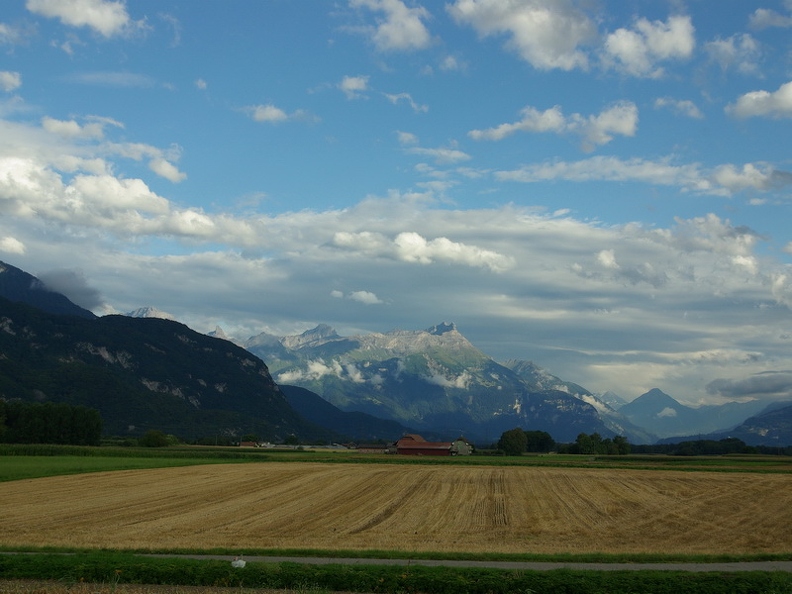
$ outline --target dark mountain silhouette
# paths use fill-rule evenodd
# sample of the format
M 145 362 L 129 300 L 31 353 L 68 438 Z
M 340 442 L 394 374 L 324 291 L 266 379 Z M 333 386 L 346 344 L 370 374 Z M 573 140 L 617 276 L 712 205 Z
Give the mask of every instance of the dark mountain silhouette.
M 158 429 L 188 439 L 221 435 L 235 437 L 251 434 L 273 441 L 294 434 L 306 439 L 338 439 L 337 434 L 306 421 L 295 412 L 271 377 L 265 364 L 250 352 L 227 341 L 200 334 L 177 322 L 154 318 L 133 318 L 122 316 L 107 316 L 93 319 L 48 313 L 29 305 L 0 299 L 0 398 L 44 402 L 63 402 L 97 409 L 103 417 L 105 434 L 138 436 L 150 429 Z
M 0 261 L 0 295 L 13 302 L 26 303 L 46 312 L 63 315 L 69 315 L 89 319 L 98 317 L 91 312 L 75 304 L 62 294 L 48 289 L 42 281 L 26 272 L 9 264 Z

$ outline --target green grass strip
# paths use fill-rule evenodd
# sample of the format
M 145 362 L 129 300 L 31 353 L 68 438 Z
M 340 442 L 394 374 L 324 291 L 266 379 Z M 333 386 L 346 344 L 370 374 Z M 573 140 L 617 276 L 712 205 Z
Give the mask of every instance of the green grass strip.
M 775 594 L 792 592 L 792 574 L 781 572 L 712 572 L 704 573 L 669 571 L 583 571 L 576 570 L 516 571 L 492 569 L 370 565 L 304 565 L 290 562 L 274 563 L 248 563 L 243 569 L 233 568 L 228 561 L 156 558 L 113 552 L 95 552 L 72 555 L 52 554 L 0 554 L 0 575 L 4 579 L 33 579 L 56 580 L 64 583 L 159 584 L 189 586 L 215 586 L 254 589 L 296 589 L 319 588 L 335 591 L 383 593 L 428 592 L 435 594 L 507 594 L 535 592 L 590 594 L 651 592 L 655 594 L 703 594 L 740 593 Z

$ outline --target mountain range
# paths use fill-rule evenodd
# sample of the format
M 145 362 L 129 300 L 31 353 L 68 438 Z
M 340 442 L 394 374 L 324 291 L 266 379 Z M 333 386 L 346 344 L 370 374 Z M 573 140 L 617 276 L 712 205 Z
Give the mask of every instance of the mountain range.
M 197 333 L 155 308 L 142 308 L 125 316 L 97 316 L 45 287 L 37 278 L 0 261 L 0 397 L 64 401 L 98 408 L 105 420 L 105 432 L 116 435 L 139 434 L 147 428 L 158 428 L 185 438 L 255 434 L 262 439 L 278 440 L 293 433 L 307 440 L 392 440 L 411 430 L 446 440 L 461 435 L 487 446 L 512 427 L 548 431 L 557 442 L 572 442 L 581 433 L 625 436 L 633 443 L 650 443 L 675 435 L 734 435 L 751 444 L 792 445 L 792 407 L 787 402 L 767 409 L 757 401 L 691 409 L 656 388 L 628 403 L 614 393 L 594 394 L 577 384 L 560 379 L 528 361 L 512 360 L 499 363 L 475 348 L 452 323 L 442 323 L 422 331 L 404 330 L 345 337 L 324 323 L 299 335 L 277 336 L 265 333 L 232 342 L 219 327 L 210 336 Z

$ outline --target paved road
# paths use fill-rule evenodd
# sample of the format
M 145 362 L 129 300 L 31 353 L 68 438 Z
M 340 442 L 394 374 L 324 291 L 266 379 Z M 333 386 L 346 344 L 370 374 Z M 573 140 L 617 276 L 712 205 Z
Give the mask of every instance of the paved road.
M 566 569 L 603 571 L 651 570 L 702 572 L 712 572 L 773 571 L 792 572 L 792 561 L 727 562 L 715 563 L 586 563 L 564 562 L 521 562 L 499 561 L 423 560 L 353 558 L 257 556 L 244 556 L 246 562 L 264 562 L 271 563 L 290 562 L 307 564 L 382 565 L 413 566 L 431 566 L 493 568 L 513 570 L 535 570 L 540 571 Z M 233 557 L 214 555 L 150 555 L 152 556 L 226 560 L 231 561 Z

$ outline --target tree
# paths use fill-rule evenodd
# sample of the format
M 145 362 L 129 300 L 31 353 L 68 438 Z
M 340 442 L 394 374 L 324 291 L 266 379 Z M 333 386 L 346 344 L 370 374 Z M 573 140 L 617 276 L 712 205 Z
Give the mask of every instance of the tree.
M 139 440 L 139 445 L 145 447 L 165 447 L 169 445 L 170 441 L 167 435 L 161 431 L 152 429 L 147 431 Z
M 630 453 L 631 447 L 626 437 L 622 436 L 616 436 L 613 438 L 613 442 L 615 445 L 617 450 L 617 454 L 621 455 L 625 455 Z
M 514 456 L 518 456 L 527 450 L 526 449 L 528 440 L 525 432 L 520 428 L 516 428 L 504 432 L 498 442 L 498 449 L 502 450 L 507 455 Z
M 526 451 L 531 452 L 551 452 L 555 447 L 555 442 L 551 435 L 544 431 L 533 430 L 533 431 L 524 431 L 527 439 Z

